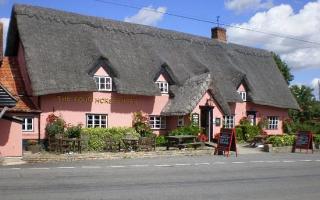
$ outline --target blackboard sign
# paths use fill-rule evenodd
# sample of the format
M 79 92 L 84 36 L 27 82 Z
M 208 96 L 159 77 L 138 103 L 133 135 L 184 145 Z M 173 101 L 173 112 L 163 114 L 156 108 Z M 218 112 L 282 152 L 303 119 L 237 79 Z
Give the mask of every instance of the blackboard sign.
M 236 152 L 236 157 L 237 155 L 236 138 L 236 134 L 235 129 L 221 129 L 218 139 L 218 144 L 214 154 L 218 154 L 222 153 L 222 154 L 227 155 L 228 158 L 229 156 L 230 150 Z
M 294 151 L 295 153 L 295 149 L 299 148 L 301 153 L 301 149 L 306 149 L 308 153 L 309 148 L 310 149 L 311 149 L 313 154 L 313 136 L 311 132 L 309 131 L 299 131 L 297 134 L 294 147 Z
M 191 119 L 192 125 L 197 126 L 199 126 L 199 114 L 198 113 L 195 113 L 191 114 Z

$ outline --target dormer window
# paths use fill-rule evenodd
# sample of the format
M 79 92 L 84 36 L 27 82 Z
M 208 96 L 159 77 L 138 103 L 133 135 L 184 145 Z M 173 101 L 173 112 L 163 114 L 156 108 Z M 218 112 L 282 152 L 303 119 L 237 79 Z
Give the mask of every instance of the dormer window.
M 164 81 L 156 81 L 156 83 L 158 86 L 162 94 L 167 94 L 169 90 L 169 86 L 168 82 Z
M 247 101 L 247 96 L 245 91 L 241 91 L 237 92 L 239 93 L 243 101 Z
M 98 89 L 100 91 L 112 91 L 112 78 L 108 76 L 94 76 L 95 81 Z

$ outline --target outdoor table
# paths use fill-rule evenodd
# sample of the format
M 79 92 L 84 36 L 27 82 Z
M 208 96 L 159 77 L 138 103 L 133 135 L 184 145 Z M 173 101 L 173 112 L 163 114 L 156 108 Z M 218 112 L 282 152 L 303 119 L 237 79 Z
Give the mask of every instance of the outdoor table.
M 122 139 L 122 140 L 125 146 L 125 150 L 128 151 L 137 150 L 138 146 L 138 143 L 139 139 L 134 137 L 125 137 L 123 138 Z
M 175 146 L 179 148 L 180 149 L 185 145 L 189 143 L 192 144 L 189 142 L 188 141 L 192 140 L 194 144 L 196 141 L 197 136 L 191 135 L 178 135 L 176 136 L 166 136 L 167 140 L 168 140 L 167 145 L 167 149 L 168 151 L 170 146 L 173 147 Z
M 61 138 L 61 144 L 66 143 L 70 146 L 68 147 L 72 147 L 71 148 L 74 153 L 77 149 L 78 154 L 79 152 L 80 154 L 82 150 L 81 146 L 81 142 L 84 141 L 83 139 L 79 138 Z

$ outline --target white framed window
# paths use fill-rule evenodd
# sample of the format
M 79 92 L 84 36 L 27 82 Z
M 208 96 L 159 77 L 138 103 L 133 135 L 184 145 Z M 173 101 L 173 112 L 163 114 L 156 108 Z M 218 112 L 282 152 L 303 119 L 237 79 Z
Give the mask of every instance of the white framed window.
M 22 127 L 22 131 L 27 132 L 32 132 L 33 130 L 33 117 L 24 117 L 23 120 Z
M 226 128 L 234 128 L 235 126 L 235 116 L 224 116 L 223 127 Z
M 162 93 L 166 93 L 164 94 L 168 93 L 169 89 L 169 87 L 168 82 L 162 81 L 157 81 L 156 83 L 158 86 L 161 92 Z
M 108 119 L 106 114 L 87 114 L 86 117 L 87 119 L 86 120 L 87 124 L 86 122 L 86 127 L 91 128 L 107 128 L 107 123 L 108 125 L 107 121 Z
M 184 125 L 184 116 L 178 116 L 177 125 L 179 127 L 183 127 Z
M 95 81 L 98 89 L 100 91 L 112 91 L 112 78 L 108 76 L 94 76 Z
M 149 116 L 149 122 L 151 129 L 166 129 L 166 117 L 162 116 Z
M 273 130 L 274 130 L 278 129 L 279 119 L 279 117 L 277 116 L 268 116 L 268 129 Z
M 247 96 L 245 91 L 241 91 L 237 92 L 239 93 L 243 101 L 247 101 Z

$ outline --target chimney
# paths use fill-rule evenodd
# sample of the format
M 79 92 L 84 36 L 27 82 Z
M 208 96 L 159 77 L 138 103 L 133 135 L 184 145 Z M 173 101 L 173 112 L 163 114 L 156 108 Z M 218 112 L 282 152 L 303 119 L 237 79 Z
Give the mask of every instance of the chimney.
M 4 23 L 0 22 L 0 63 L 2 61 L 3 57 L 3 24 Z
M 227 42 L 226 29 L 225 29 L 221 27 L 214 27 L 216 28 L 212 28 L 211 31 L 211 38 L 214 39 L 215 39 L 222 42 Z

